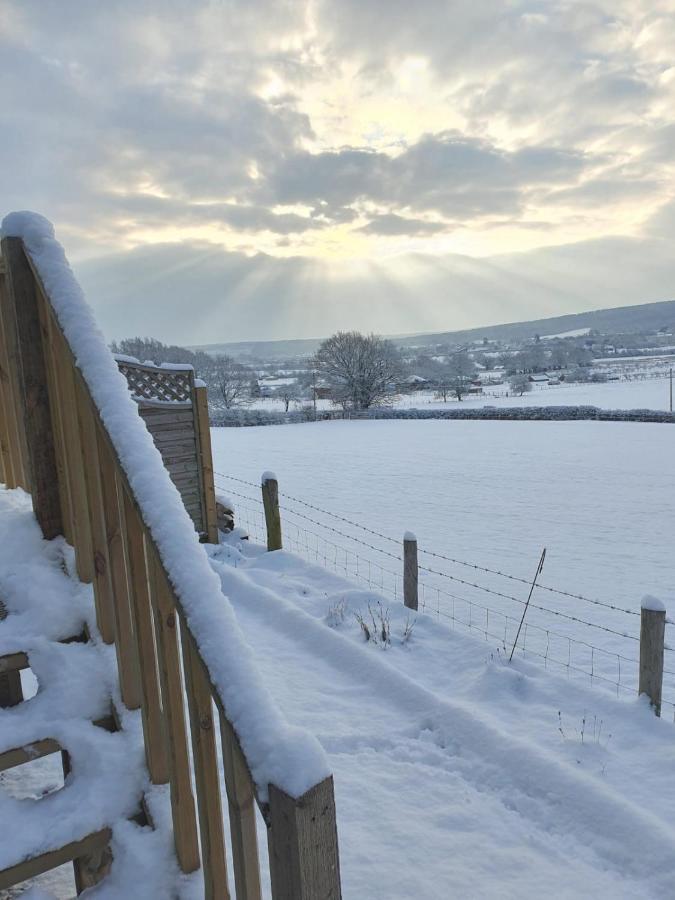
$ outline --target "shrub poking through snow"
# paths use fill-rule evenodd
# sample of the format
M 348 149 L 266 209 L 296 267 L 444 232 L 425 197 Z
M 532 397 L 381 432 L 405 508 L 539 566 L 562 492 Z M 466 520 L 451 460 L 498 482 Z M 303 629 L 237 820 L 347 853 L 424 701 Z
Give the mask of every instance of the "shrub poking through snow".
M 355 617 L 364 635 L 366 641 L 378 645 L 385 649 L 391 644 L 391 632 L 389 614 L 389 609 L 384 607 L 378 599 L 375 610 L 368 601 L 368 617 L 364 616 L 359 613 L 355 613 Z

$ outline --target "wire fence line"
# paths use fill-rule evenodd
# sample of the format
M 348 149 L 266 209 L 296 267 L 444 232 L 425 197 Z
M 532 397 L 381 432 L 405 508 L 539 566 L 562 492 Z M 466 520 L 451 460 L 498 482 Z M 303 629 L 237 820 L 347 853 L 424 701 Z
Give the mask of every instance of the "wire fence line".
M 419 548 L 419 553 L 457 565 L 469 568 L 525 585 L 529 587 L 531 581 L 526 578 L 457 558 L 424 548 Z M 306 501 L 281 491 L 278 495 L 291 502 L 296 503 L 370 534 L 398 546 L 401 542 L 397 539 Z M 611 603 L 537 582 L 536 588 L 551 593 L 585 602 L 628 615 L 639 617 L 640 613 Z M 255 489 L 259 488 L 258 484 L 224 473 L 216 472 L 215 474 L 228 480 L 234 481 Z M 372 545 L 366 544 L 371 549 L 397 559 L 402 558 Z M 314 524 L 327 529 L 326 524 L 303 516 Z M 351 535 L 335 530 L 340 535 L 354 539 Z
M 284 546 L 307 560 L 398 600 L 403 598 L 403 562 L 401 554 L 391 552 L 335 527 L 335 519 L 354 525 L 351 521 L 279 491 L 284 527 Z M 476 600 L 469 591 L 523 608 L 525 599 L 478 582 L 473 582 L 447 572 L 420 565 L 419 595 L 421 611 L 434 614 L 454 628 L 459 627 L 483 635 L 485 641 L 497 641 L 497 652 L 509 652 L 514 643 L 520 616 Z M 639 660 L 626 652 L 597 645 L 575 634 L 568 634 L 551 627 L 544 621 L 526 620 L 518 640 L 517 653 L 566 672 L 613 688 L 617 695 L 637 694 Z M 236 504 L 236 524 L 244 528 L 258 543 L 266 543 L 266 527 L 261 498 L 219 483 L 218 488 L 244 502 Z M 632 650 L 639 641 L 638 635 L 587 620 L 573 614 L 531 602 L 530 607 L 544 619 L 550 615 L 574 627 L 601 631 L 621 640 Z M 428 552 L 430 556 L 529 585 L 527 580 L 500 571 L 456 560 L 443 554 Z M 552 593 L 605 607 L 615 612 L 639 617 L 639 613 L 559 589 L 549 589 Z M 667 687 L 671 693 L 661 703 L 675 714 L 675 671 L 664 668 L 664 691 Z M 216 472 L 219 481 L 226 479 L 259 492 L 260 485 Z M 372 556 L 373 552 L 401 564 L 400 571 L 394 571 Z M 296 509 L 296 504 L 330 517 L 330 523 Z M 395 539 L 358 525 L 363 530 L 394 544 Z M 462 593 L 455 593 L 442 584 L 446 581 L 460 586 Z M 666 652 L 675 652 L 667 643 Z M 334 536 L 341 538 L 342 543 L 336 543 Z

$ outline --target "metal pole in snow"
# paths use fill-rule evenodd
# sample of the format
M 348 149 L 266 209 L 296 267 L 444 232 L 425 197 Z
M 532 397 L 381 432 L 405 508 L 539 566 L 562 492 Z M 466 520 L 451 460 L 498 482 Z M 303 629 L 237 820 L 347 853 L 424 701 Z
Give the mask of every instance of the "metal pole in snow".
M 546 548 L 544 548 L 529 592 L 525 607 L 519 626 L 509 659 L 509 663 L 511 661 L 514 653 L 531 598 L 538 577 L 542 571 L 546 553 Z

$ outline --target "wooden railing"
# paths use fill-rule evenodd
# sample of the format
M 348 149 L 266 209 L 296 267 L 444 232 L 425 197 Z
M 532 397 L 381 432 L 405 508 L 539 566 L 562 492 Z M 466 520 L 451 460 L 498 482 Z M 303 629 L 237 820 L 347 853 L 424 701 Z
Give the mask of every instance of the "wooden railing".
M 169 783 L 176 855 L 183 873 L 203 868 L 205 897 L 229 897 L 215 726 L 220 728 L 236 898 L 261 897 L 259 855 L 256 832 L 256 803 L 267 826 L 272 897 L 296 900 L 340 897 L 340 878 L 332 775 L 296 798 L 270 783 L 266 792 L 254 781 L 243 745 L 189 623 L 188 611 L 161 555 L 161 536 L 144 520 L 143 505 L 120 458 L 119 440 L 112 437 L 54 307 L 35 264 L 19 237 L 4 237 L 0 265 L 0 462 L 4 482 L 10 487 L 21 486 L 31 493 L 36 518 L 47 540 L 63 533 L 74 549 L 79 579 L 93 584 L 98 629 L 104 642 L 115 645 L 122 701 L 128 709 L 141 709 L 147 767 L 153 784 Z

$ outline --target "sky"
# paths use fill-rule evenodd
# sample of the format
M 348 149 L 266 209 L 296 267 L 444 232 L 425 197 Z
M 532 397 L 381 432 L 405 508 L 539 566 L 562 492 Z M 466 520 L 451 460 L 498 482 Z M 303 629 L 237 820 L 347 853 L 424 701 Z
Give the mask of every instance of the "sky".
M 395 334 L 457 329 L 675 297 L 675 0 L 416 0 L 190 0 L 107 0 L 0 0 L 0 213 L 30 208 L 50 218 L 108 338 L 149 334 L 169 342 L 198 343 L 325 336 L 340 328 Z

